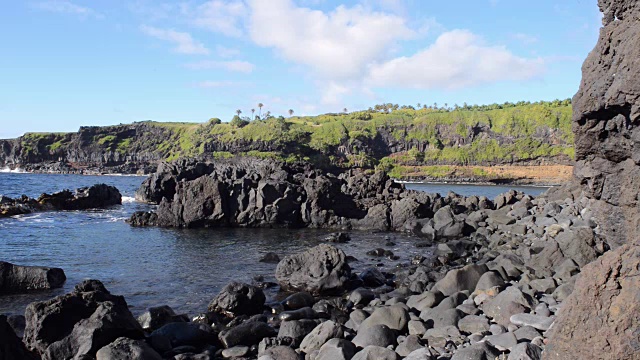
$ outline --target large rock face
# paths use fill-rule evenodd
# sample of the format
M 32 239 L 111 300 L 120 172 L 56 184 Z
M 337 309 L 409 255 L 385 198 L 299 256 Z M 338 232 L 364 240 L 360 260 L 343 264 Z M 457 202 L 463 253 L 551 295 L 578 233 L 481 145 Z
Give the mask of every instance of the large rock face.
M 603 238 L 614 249 L 585 267 L 550 333 L 550 342 L 542 355 L 548 359 L 592 358 L 607 359 L 627 359 L 638 358 L 640 350 L 640 255 L 638 236 L 640 232 L 640 214 L 638 206 L 640 190 L 640 88 L 640 21 L 640 3 L 634 0 L 599 0 L 598 4 L 604 15 L 599 41 L 583 65 L 583 77 L 580 89 L 574 98 L 574 129 L 576 140 L 576 159 L 575 176 L 581 185 L 585 195 L 591 200 L 591 207 Z M 581 260 L 590 261 L 592 256 L 586 254 Z M 568 244 L 573 248 L 577 239 Z
M 585 267 L 572 295 L 566 300 L 565 307 L 549 335 L 551 342 L 545 350 L 546 359 L 593 358 L 608 359 L 636 359 L 640 354 L 640 245 L 626 245 L 608 253 Z
M 599 41 L 584 63 L 581 86 L 573 101 L 576 159 L 575 176 L 583 186 L 587 196 L 597 201 L 593 208 L 599 218 L 603 234 L 612 247 L 620 246 L 629 238 L 633 238 L 640 234 L 640 214 L 638 208 L 638 195 L 640 191 L 640 141 L 640 130 L 638 122 L 640 118 L 640 44 L 637 40 L 640 36 L 640 25 L 637 20 L 640 13 L 640 7 L 635 0 L 599 0 L 598 4 L 604 15 Z

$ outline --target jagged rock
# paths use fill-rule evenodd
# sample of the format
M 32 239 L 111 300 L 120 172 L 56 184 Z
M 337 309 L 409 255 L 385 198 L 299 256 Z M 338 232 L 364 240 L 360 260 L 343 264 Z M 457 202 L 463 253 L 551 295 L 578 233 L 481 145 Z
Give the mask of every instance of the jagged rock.
M 266 298 L 262 290 L 259 288 L 248 284 L 236 282 L 231 282 L 224 287 L 217 296 L 213 299 L 208 308 L 210 312 L 217 312 L 231 317 L 235 317 L 239 315 L 252 315 L 261 313 L 265 303 Z
M 101 282 L 94 280 L 88 280 L 77 285 L 71 293 L 47 301 L 31 303 L 25 311 L 26 323 L 24 342 L 28 348 L 38 352 L 44 360 L 79 358 L 83 356 L 94 356 L 98 350 L 114 341 L 120 337 L 139 339 L 143 337 L 143 330 L 129 310 L 126 302 L 123 297 L 111 295 L 104 287 Z
M 284 289 L 304 291 L 314 294 L 338 293 L 344 291 L 352 271 L 346 261 L 346 256 L 343 251 L 327 244 L 321 244 L 302 253 L 285 257 L 278 265 L 276 271 L 276 278 L 280 284 Z
M 66 280 L 65 272 L 59 268 L 40 267 L 32 266 L 22 266 L 0 261 L 0 294 L 22 292 L 33 290 L 38 290 L 58 288 L 62 286 Z

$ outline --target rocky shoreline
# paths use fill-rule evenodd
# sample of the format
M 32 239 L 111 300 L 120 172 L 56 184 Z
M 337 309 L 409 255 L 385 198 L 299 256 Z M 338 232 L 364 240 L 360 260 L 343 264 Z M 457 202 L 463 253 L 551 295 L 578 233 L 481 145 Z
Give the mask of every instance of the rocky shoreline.
M 269 285 L 258 279 L 252 284 L 232 282 L 220 291 L 203 313 L 189 318 L 160 305 L 135 319 L 122 296 L 112 295 L 97 279 L 79 283 L 71 293 L 29 305 L 24 318 L 0 316 L 0 359 L 219 359 L 223 358 L 272 360 L 387 359 L 435 360 L 542 359 L 640 359 L 640 221 L 639 152 L 640 88 L 639 3 L 627 0 L 599 0 L 598 4 L 604 16 L 599 42 L 584 63 L 582 85 L 573 100 L 576 161 L 573 181 L 536 198 L 511 191 L 492 200 L 449 194 L 445 197 L 406 191 L 383 173 L 353 172 L 327 174 L 301 164 L 287 165 L 265 162 L 243 163 L 201 163 L 190 161 L 161 165 L 139 190 L 138 199 L 159 204 L 156 213 L 135 213 L 129 222 L 136 226 L 197 227 L 306 227 L 410 231 L 434 246 L 435 257 L 404 259 L 408 265 L 386 273 L 373 268 L 355 274 L 348 263 L 348 255 L 327 243 L 283 258 L 273 267 L 280 288 L 294 292 L 283 301 L 268 300 L 260 287 Z M 335 241 L 347 241 L 348 236 L 336 236 Z M 371 251 L 385 257 L 384 248 Z
M 246 284 L 233 282 L 220 291 L 203 314 L 178 315 L 165 305 L 151 308 L 136 320 L 127 308 L 125 298 L 111 295 L 99 281 L 88 281 L 78 285 L 72 293 L 29 306 L 26 313 L 24 335 L 25 352 L 30 351 L 44 359 L 82 358 L 109 359 L 215 359 L 230 358 L 263 359 L 493 359 L 502 355 L 507 359 L 541 359 L 557 316 L 575 285 L 582 267 L 602 254 L 609 247 L 596 233 L 597 225 L 592 219 L 588 200 L 574 199 L 575 189 L 564 187 L 535 198 L 512 192 L 500 196 L 484 209 L 455 213 L 467 199 L 448 195 L 458 201 L 442 207 L 432 216 L 437 234 L 447 234 L 461 222 L 475 230 L 467 237 L 454 236 L 434 246 L 435 257 L 404 259 L 407 266 L 385 274 L 373 267 L 354 274 L 348 263 L 348 255 L 329 244 L 323 244 L 301 253 L 287 256 L 273 266 L 279 286 L 291 294 L 282 301 L 267 299 L 262 290 L 263 283 Z M 348 236 L 342 235 L 330 241 L 348 241 Z M 59 335 L 46 337 L 55 327 Z

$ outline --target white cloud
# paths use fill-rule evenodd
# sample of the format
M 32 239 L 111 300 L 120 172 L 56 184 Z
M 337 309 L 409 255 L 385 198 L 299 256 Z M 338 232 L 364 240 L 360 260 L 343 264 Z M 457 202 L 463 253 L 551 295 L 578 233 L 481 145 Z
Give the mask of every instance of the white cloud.
M 57 13 L 66 14 L 70 14 L 82 17 L 90 17 L 103 18 L 103 15 L 88 7 L 80 6 L 69 1 L 45 1 L 43 2 L 34 3 L 33 7 L 39 10 L 47 11 Z
M 239 83 L 231 81 L 201 81 L 203 82 L 198 82 L 191 85 L 194 87 L 206 89 L 217 88 L 228 87 L 232 87 L 240 85 Z
M 226 58 L 232 58 L 240 55 L 241 54 L 240 50 L 233 48 L 228 48 L 217 44 L 216 49 L 216 53 L 219 57 Z
M 512 39 L 526 44 L 530 44 L 535 43 L 539 41 L 538 37 L 522 33 L 515 33 L 510 35 Z
M 228 71 L 245 73 L 247 74 L 252 73 L 255 68 L 255 65 L 249 62 L 236 60 L 232 61 L 216 61 L 207 60 L 203 61 L 186 64 L 185 66 L 190 69 L 197 70 L 220 69 L 224 69 Z
M 144 25 L 143 24 L 140 28 L 142 32 L 149 36 L 175 44 L 173 51 L 184 54 L 204 55 L 209 54 L 210 51 L 201 43 L 193 39 L 189 33 L 176 31 L 171 29 L 167 30 Z
M 454 30 L 441 35 L 434 44 L 424 50 L 409 57 L 401 57 L 379 64 L 370 66 L 370 73 L 366 83 L 371 86 L 378 87 L 396 87 L 426 89 L 454 89 L 474 86 L 508 80 L 527 80 L 540 75 L 544 72 L 544 60 L 518 57 L 502 46 L 487 46 L 480 37 L 466 30 Z
M 196 9 L 187 8 L 183 9 L 186 15 L 192 18 L 192 22 L 197 26 L 232 37 L 238 37 L 243 36 L 242 19 L 248 16 L 249 9 L 246 6 L 243 1 L 231 0 L 232 1 L 216 0 L 212 0 L 200 5 Z M 271 25 L 277 26 L 275 23 Z
M 397 41 L 411 38 L 416 33 L 407 27 L 404 18 L 396 15 L 372 11 L 360 5 L 352 7 L 339 6 L 333 11 L 329 13 L 297 6 L 290 0 L 247 0 L 251 10 L 251 16 L 249 28 L 252 40 L 259 46 L 275 48 L 282 57 L 292 62 L 309 66 L 315 74 L 333 79 L 351 79 L 363 76 L 368 65 L 387 56 L 390 48 L 396 45 Z

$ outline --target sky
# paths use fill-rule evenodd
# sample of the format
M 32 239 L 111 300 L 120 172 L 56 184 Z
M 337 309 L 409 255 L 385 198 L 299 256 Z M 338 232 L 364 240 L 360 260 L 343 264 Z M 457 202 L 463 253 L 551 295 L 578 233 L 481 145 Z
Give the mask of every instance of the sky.
M 331 112 L 363 110 L 380 103 L 409 104 L 483 104 L 572 98 L 579 87 L 582 62 L 596 43 L 602 21 L 595 0 L 463 0 L 453 1 L 411 0 L 195 0 L 177 1 L 131 0 L 23 0 L 3 2 L 0 12 L 0 138 L 14 138 L 26 132 L 77 131 L 80 126 L 121 124 L 144 120 L 194 122 L 203 122 L 215 116 L 228 122 L 239 108 L 246 116 L 261 103 L 274 115 L 286 115 L 291 108 L 295 115 L 313 115 Z

